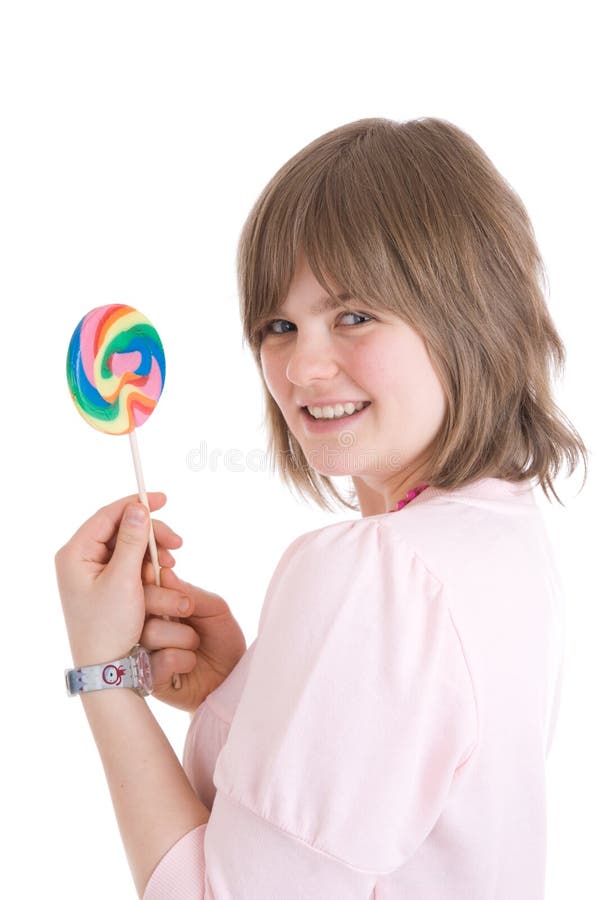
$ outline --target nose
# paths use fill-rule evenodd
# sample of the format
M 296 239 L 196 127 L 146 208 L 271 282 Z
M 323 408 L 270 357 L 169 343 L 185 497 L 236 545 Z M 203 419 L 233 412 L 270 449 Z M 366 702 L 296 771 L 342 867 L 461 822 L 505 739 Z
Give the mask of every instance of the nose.
M 334 357 L 333 349 L 327 340 L 318 340 L 313 336 L 309 341 L 306 336 L 302 338 L 298 335 L 286 367 L 286 376 L 291 383 L 301 386 L 305 385 L 314 380 L 329 380 L 338 372 L 339 367 Z

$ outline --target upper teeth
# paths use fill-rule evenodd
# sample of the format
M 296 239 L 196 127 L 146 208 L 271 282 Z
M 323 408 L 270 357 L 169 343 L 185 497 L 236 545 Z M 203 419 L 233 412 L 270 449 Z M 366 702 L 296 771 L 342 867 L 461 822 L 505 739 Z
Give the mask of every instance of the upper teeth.
M 351 402 L 344 404 L 336 404 L 334 407 L 330 406 L 318 407 L 320 406 L 311 406 L 307 407 L 312 416 L 316 418 L 338 418 L 346 415 L 350 415 L 357 411 L 361 410 L 367 403 L 362 401 L 355 404 Z

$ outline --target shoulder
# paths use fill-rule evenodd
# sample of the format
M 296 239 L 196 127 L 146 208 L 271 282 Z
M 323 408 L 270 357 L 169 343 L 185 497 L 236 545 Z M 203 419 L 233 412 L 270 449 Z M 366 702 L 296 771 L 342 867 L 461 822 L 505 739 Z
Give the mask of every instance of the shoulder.
M 424 608 L 417 609 L 416 599 L 420 597 L 427 607 L 445 607 L 443 586 L 397 529 L 390 525 L 384 517 L 369 517 L 361 520 L 339 522 L 302 534 L 291 543 L 283 554 L 270 583 L 262 610 L 259 632 L 273 629 L 277 632 L 300 629 L 310 608 L 313 623 L 337 620 L 336 629 L 349 628 L 353 631 L 368 612 L 370 628 L 374 628 L 378 622 L 384 632 L 394 619 L 424 612 Z
M 347 579 L 366 572 L 371 578 L 382 579 L 391 572 L 411 571 L 413 577 L 419 572 L 424 580 L 429 581 L 431 587 L 441 588 L 441 581 L 417 550 L 406 533 L 397 527 L 397 521 L 391 522 L 389 516 L 375 516 L 354 520 L 349 520 L 331 524 L 302 534 L 289 545 L 281 558 L 280 565 L 287 571 L 307 575 L 318 570 L 320 577 Z

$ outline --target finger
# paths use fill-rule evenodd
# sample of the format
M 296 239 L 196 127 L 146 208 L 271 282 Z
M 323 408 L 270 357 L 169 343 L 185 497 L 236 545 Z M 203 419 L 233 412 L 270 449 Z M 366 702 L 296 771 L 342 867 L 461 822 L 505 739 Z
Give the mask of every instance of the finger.
M 142 581 L 146 584 L 156 584 L 156 575 L 153 562 L 150 551 L 149 545 L 146 550 L 142 564 Z M 171 568 L 176 565 L 176 560 L 170 551 L 158 543 L 157 546 L 157 553 L 159 568 Z M 111 557 L 114 546 L 116 542 L 116 538 L 107 545 L 109 549 L 104 552 L 98 554 L 97 561 L 103 563 L 107 563 Z
M 156 584 L 156 575 L 153 562 L 147 552 L 142 563 L 142 580 L 144 584 Z M 160 549 L 158 553 L 159 565 L 159 584 L 163 584 L 163 571 L 171 568 L 177 563 L 168 551 L 161 552 Z
M 151 617 L 146 622 L 141 635 L 140 642 L 149 652 L 169 648 L 188 650 L 197 650 L 200 645 L 200 638 L 191 626 L 175 621 L 166 621 L 160 618 Z
M 176 564 L 176 560 L 169 550 L 166 549 L 159 546 L 157 549 L 159 567 L 171 568 Z M 149 548 L 147 548 L 145 554 L 143 562 L 143 569 L 149 562 L 153 573 L 153 563 Z
M 162 585 L 166 573 L 172 571 L 164 568 L 161 572 L 161 587 L 152 583 L 144 585 L 144 593 L 146 613 L 157 616 L 184 617 L 193 612 L 193 603 L 189 595 L 183 591 L 169 589 Z
M 116 544 L 110 561 L 106 567 L 104 577 L 113 579 L 118 583 L 129 583 L 140 579 L 141 564 L 145 554 L 148 543 L 149 525 L 150 519 L 146 507 L 138 501 L 126 506 L 119 526 Z
M 212 616 L 230 612 L 228 605 L 220 595 L 194 586 L 180 579 L 172 568 L 166 568 L 161 574 L 161 585 L 165 588 L 177 591 L 191 598 L 193 605 L 193 610 L 189 615 L 202 616 Z
M 161 520 L 153 518 L 152 525 L 157 545 L 172 549 L 176 549 L 182 546 L 183 540 L 171 527 Z
M 130 495 L 101 508 L 87 520 L 83 524 L 73 536 L 69 543 L 79 556 L 97 561 L 101 555 L 105 556 L 107 543 L 115 539 L 125 508 L 129 505 L 140 501 L 138 495 Z M 150 510 L 153 511 L 164 506 L 166 502 L 166 495 L 161 492 L 151 492 L 147 494 Z
M 153 563 L 147 554 L 142 564 L 142 582 L 146 585 L 156 585 L 156 577 Z M 164 562 L 160 563 L 161 555 L 159 550 L 159 581 L 162 586 L 164 578 L 164 572 L 168 569 L 175 565 L 175 560 L 166 564 Z
M 153 693 L 157 693 L 171 688 L 173 674 L 190 674 L 194 669 L 198 660 L 194 651 L 171 648 L 152 652 L 151 661 L 153 688 Z
M 152 518 L 152 525 L 157 547 L 163 547 L 171 549 L 178 549 L 183 544 L 183 539 L 165 523 L 158 519 Z M 112 550 L 116 541 L 116 533 L 105 545 Z

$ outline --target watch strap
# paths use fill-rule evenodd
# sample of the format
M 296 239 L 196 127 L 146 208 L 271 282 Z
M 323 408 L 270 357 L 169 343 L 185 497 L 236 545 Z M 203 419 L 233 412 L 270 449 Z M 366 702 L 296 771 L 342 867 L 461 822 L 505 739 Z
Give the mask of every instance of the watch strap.
M 131 688 L 137 690 L 139 683 L 135 661 L 132 657 L 128 656 L 110 662 L 79 667 L 65 671 L 65 678 L 68 696 L 75 696 L 81 693 L 116 688 Z

